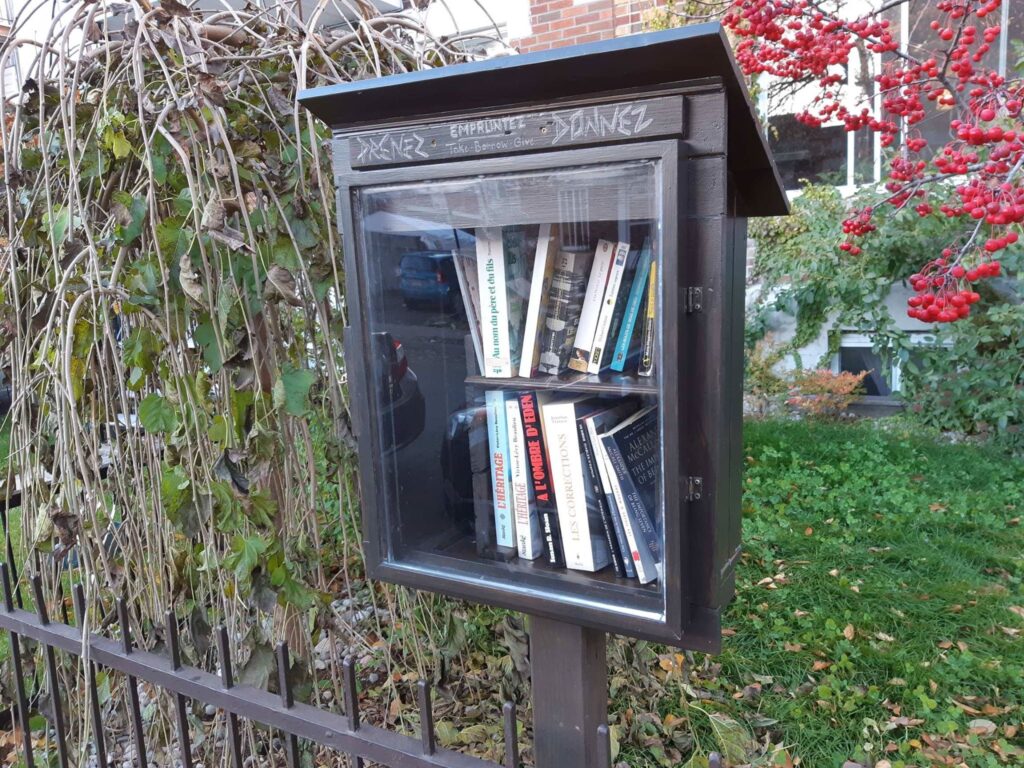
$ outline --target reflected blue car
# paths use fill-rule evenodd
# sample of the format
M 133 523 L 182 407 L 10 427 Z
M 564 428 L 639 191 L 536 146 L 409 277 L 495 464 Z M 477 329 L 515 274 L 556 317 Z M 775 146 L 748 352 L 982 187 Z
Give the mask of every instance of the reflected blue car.
M 403 254 L 399 266 L 399 285 L 402 298 L 408 307 L 427 306 L 431 309 L 441 308 L 446 311 L 453 311 L 456 306 L 459 295 L 459 287 L 453 257 L 450 252 L 432 251 L 420 251 Z

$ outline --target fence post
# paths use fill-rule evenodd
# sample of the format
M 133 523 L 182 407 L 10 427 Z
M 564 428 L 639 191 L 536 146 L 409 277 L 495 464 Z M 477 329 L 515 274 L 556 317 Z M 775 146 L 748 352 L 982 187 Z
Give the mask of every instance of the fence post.
M 606 636 L 604 632 L 531 615 L 530 620 L 530 651 L 533 707 L 535 768 L 593 768 L 599 761 L 596 734 L 599 726 L 607 724 L 607 677 Z

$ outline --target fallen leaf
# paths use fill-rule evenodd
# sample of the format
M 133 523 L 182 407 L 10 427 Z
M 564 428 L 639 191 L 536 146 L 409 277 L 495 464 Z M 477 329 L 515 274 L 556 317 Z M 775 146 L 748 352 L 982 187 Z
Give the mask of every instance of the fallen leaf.
M 997 725 L 988 719 L 980 718 L 972 720 L 968 723 L 969 732 L 973 734 L 987 736 L 994 734 L 997 729 Z
M 803 647 L 800 643 L 792 643 L 786 642 L 783 647 L 785 651 L 792 652 L 797 652 L 802 651 Z
M 796 618 L 800 618 L 804 617 L 808 615 L 808 612 L 797 609 L 793 611 Z
M 879 632 L 874 636 L 878 639 L 884 642 L 894 642 L 896 638 L 883 632 Z
M 804 532 L 806 536 L 812 536 L 814 532 L 812 527 L 807 527 Z
M 829 571 L 829 575 L 834 577 L 838 577 L 839 575 L 839 569 L 833 569 Z
M 892 717 L 889 721 L 892 725 L 905 728 L 918 726 L 924 723 L 924 719 L 911 718 L 904 716 Z
M 945 505 L 936 502 L 929 505 L 929 511 L 936 512 L 943 511 L 947 508 Z
M 812 667 L 812 671 L 821 671 L 827 669 L 832 666 L 831 662 L 826 661 L 822 660 L 817 660 L 813 662 Z
M 937 644 L 940 649 L 950 649 L 952 646 L 952 641 L 948 640 L 943 640 Z
M 860 591 L 860 587 L 856 585 L 851 585 L 850 588 L 852 592 L 859 593 Z
M 1012 628 L 1004 626 L 999 626 L 1000 630 L 1010 637 L 1015 637 L 1021 634 L 1021 629 Z
M 968 644 L 961 640 L 959 640 L 956 644 L 959 650 L 963 653 L 968 652 Z
M 731 628 L 723 628 L 720 633 L 724 636 L 733 636 L 736 634 L 736 630 Z
M 1014 738 L 1017 734 L 1019 729 L 1017 725 L 1005 724 L 1003 730 L 1004 734 L 1006 738 Z
M 852 641 L 855 635 L 855 630 L 854 625 L 848 624 L 843 631 L 843 635 L 847 640 Z
M 1011 612 L 1024 619 L 1024 607 L 1020 606 L 1013 605 L 1008 607 Z

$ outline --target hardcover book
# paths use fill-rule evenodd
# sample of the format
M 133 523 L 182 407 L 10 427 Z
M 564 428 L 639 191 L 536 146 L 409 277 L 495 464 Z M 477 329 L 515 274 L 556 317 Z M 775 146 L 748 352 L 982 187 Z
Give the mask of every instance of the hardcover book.
M 544 542 L 536 507 L 534 503 L 523 421 L 518 398 L 514 395 L 507 395 L 505 401 L 509 444 L 508 458 L 511 471 L 511 495 L 518 553 L 523 559 L 534 560 L 542 554 Z
M 503 242 L 500 228 L 477 228 L 476 233 L 476 244 L 479 290 L 481 301 L 481 334 L 484 362 L 483 373 L 484 377 L 511 378 L 513 374 L 509 329 L 509 315 Z
M 660 447 L 657 406 L 650 406 L 639 411 L 601 435 L 600 439 L 611 471 L 610 479 L 626 532 L 632 546 L 634 560 L 640 581 L 646 583 L 659 577 L 663 551 L 658 515 L 658 480 L 660 469 Z
M 534 503 L 541 527 L 547 561 L 551 566 L 564 567 L 565 563 L 557 512 L 557 506 L 551 480 L 550 470 L 541 421 L 541 398 L 534 392 L 519 393 L 518 398 L 522 420 Z
M 595 374 L 599 373 L 607 356 L 607 345 L 620 293 L 620 286 L 626 269 L 630 251 L 628 242 L 619 242 L 616 246 L 598 319 L 591 350 L 589 363 L 587 369 L 588 373 Z
M 531 276 L 529 297 L 523 332 L 523 339 L 518 376 L 525 378 L 531 377 L 537 372 L 540 358 L 540 340 L 555 263 L 554 253 L 555 243 L 555 231 L 551 224 L 540 224 Z
M 492 497 L 496 536 L 495 542 L 498 547 L 517 548 L 511 497 L 511 470 L 509 463 L 507 416 L 505 405 L 505 394 L 501 391 L 486 391 L 485 399 L 490 456 Z
M 602 304 L 616 249 L 616 243 L 601 239 L 598 243 L 591 266 L 584 299 L 573 344 L 573 350 L 568 364 L 571 369 L 581 372 L 587 372 Z
M 628 359 L 633 358 L 639 349 L 638 336 L 635 332 L 640 312 L 648 286 L 648 277 L 652 261 L 652 253 L 649 240 L 644 240 L 626 303 L 611 364 L 611 369 L 618 372 L 624 372 Z
M 562 542 L 567 568 L 592 572 L 599 571 L 611 562 L 611 556 L 603 530 L 603 524 L 598 514 L 592 517 L 587 502 L 582 459 L 576 423 L 577 419 L 594 410 L 596 406 L 589 400 L 581 398 L 564 401 L 556 401 L 543 405 L 541 409 L 543 427 L 556 501 Z
M 547 305 L 547 311 L 542 332 L 541 351 L 538 368 L 543 373 L 557 375 L 566 369 L 574 342 L 586 287 L 586 275 L 589 264 L 589 249 L 575 249 L 565 246 L 557 253 Z

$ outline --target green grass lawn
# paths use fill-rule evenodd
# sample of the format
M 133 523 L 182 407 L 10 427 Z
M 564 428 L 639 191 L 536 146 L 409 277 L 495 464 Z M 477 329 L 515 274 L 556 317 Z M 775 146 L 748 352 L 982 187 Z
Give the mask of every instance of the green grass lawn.
M 862 764 L 1002 766 L 1022 764 L 1024 684 L 1024 464 L 983 448 L 937 444 L 896 424 L 821 425 L 793 422 L 753 422 L 745 430 L 744 558 L 738 574 L 737 597 L 725 616 L 726 636 L 722 654 L 686 660 L 652 644 L 613 643 L 613 705 L 622 758 L 633 766 L 677 765 L 693 753 L 693 765 L 707 765 L 701 756 L 714 748 L 729 753 L 730 765 L 841 766 L 848 759 Z

